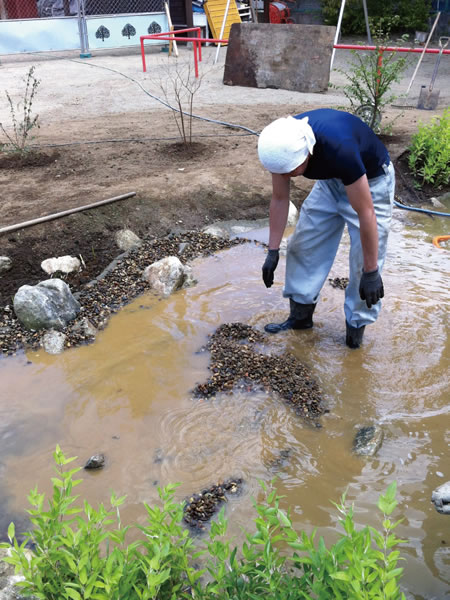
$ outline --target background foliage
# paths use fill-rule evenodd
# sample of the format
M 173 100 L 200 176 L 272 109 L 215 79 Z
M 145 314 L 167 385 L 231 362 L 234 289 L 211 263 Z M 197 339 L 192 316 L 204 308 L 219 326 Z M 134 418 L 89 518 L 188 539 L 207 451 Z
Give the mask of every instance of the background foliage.
M 431 0 L 376 0 L 366 0 L 369 18 L 370 28 L 386 28 L 387 21 L 394 25 L 394 30 L 406 32 L 425 31 L 429 29 L 429 19 L 431 7 Z M 344 11 L 341 30 L 343 34 L 350 34 L 357 35 L 366 33 L 363 5 L 361 0 L 347 0 Z M 336 26 L 342 0 L 322 0 L 322 11 L 325 24 Z
M 447 108 L 441 117 L 434 117 L 428 125 L 421 123 L 418 128 L 418 132 L 413 136 L 409 148 L 408 164 L 415 178 L 420 179 L 422 183 L 430 184 L 438 188 L 450 185 L 450 108 Z

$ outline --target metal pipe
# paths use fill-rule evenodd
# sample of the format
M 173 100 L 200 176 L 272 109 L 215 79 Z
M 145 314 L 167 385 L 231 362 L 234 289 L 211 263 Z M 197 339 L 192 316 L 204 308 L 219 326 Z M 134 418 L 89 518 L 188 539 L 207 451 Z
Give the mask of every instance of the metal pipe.
M 104 205 L 120 200 L 126 199 L 135 196 L 137 192 L 132 192 L 125 194 L 100 201 L 79 207 L 63 211 L 42 217 L 23 222 L 13 225 L 4 227 L 0 229 L 0 234 L 6 233 L 44 222 L 52 220 L 78 212 Z
M 369 23 L 368 18 L 368 12 L 367 7 L 366 0 L 362 0 L 364 12 L 365 22 L 366 25 L 367 39 L 369 45 L 372 45 L 372 41 Z
M 198 78 L 198 61 L 201 61 L 201 43 L 204 42 L 227 43 L 227 39 L 206 38 L 200 37 L 192 37 L 186 38 L 176 37 L 175 33 L 177 34 L 189 30 L 182 30 L 175 32 L 167 32 L 142 36 L 141 37 L 141 50 L 143 67 L 143 71 L 146 72 L 146 66 L 144 50 L 144 39 L 169 40 L 188 41 L 193 43 L 194 49 L 195 77 Z M 201 28 L 193 28 L 197 30 Z
M 341 6 L 336 29 L 335 36 L 330 64 L 330 72 L 332 71 L 335 54 L 335 50 L 337 47 L 337 43 L 339 38 L 341 26 L 344 10 L 346 0 L 342 0 Z
M 180 35 L 179 34 L 193 31 L 197 31 L 199 37 L 201 33 L 201 27 L 194 27 L 192 28 L 187 28 L 179 30 L 175 32 L 162 32 L 158 34 L 152 34 L 140 36 L 141 56 L 142 57 L 143 71 L 146 72 L 146 64 L 145 57 L 144 40 L 147 39 L 159 39 L 173 41 L 178 39 L 173 34 Z M 186 42 L 192 40 L 189 38 L 181 38 L 181 40 Z M 172 33 L 173 37 L 159 37 L 162 36 L 171 35 Z
M 230 4 L 230 0 L 227 0 L 227 2 L 223 20 L 220 33 L 219 38 L 223 37 L 228 15 Z M 216 64 L 218 59 L 220 47 L 220 41 L 219 44 L 218 43 L 214 61 L 214 65 Z
M 421 55 L 415 69 L 411 79 L 408 86 L 406 93 L 406 95 L 408 95 L 422 60 L 432 36 L 435 28 L 440 17 L 441 13 L 439 11 L 438 13 L 433 24 L 431 31 L 426 42 Z
M 334 49 L 367 50 L 373 51 L 378 49 L 376 46 L 344 44 L 334 44 Z M 422 53 L 424 49 L 418 48 L 396 47 L 380 47 L 381 51 L 396 52 L 394 51 L 401 52 Z M 435 54 L 439 54 L 440 49 L 428 48 L 425 53 Z M 444 50 L 443 54 L 450 54 L 450 50 Z

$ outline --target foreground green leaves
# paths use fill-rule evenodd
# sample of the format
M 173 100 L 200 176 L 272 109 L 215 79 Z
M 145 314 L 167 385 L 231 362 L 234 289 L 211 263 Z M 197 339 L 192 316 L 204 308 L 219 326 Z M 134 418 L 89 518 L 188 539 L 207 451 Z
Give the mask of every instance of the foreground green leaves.
M 33 489 L 28 498 L 31 507 L 28 511 L 33 528 L 19 545 L 13 522 L 8 529 L 9 544 L 1 544 L 11 550 L 5 561 L 15 566 L 16 572 L 26 578 L 19 584 L 22 594 L 45 600 L 181 600 L 194 598 L 200 600 L 259 600 L 263 598 L 278 600 L 318 599 L 369 600 L 399 600 L 404 597 L 398 585 L 402 570 L 396 566 L 400 558 L 397 546 L 401 541 L 393 533 L 398 524 L 389 519 L 396 506 L 396 483 L 392 483 L 377 503 L 382 515 L 382 528 L 365 527 L 357 532 L 353 518 L 353 509 L 345 505 L 345 494 L 336 506 L 344 532 L 338 541 L 328 549 L 322 537 L 315 543 L 315 534 L 296 533 L 289 516 L 280 506 L 281 497 L 262 483 L 267 498 L 263 504 L 254 503 L 256 514 L 253 532 L 244 532 L 245 540 L 239 549 L 227 538 L 227 523 L 222 510 L 211 526 L 209 537 L 203 544 L 194 542 L 186 528 L 182 526 L 183 504 L 174 502 L 175 484 L 159 490 L 162 508 L 145 505 L 148 520 L 144 526 L 122 526 L 119 508 L 126 498 L 112 495 L 108 509 L 102 503 L 96 511 L 86 500 L 80 509 L 79 496 L 71 494 L 80 481 L 73 478 L 80 468 L 66 469 L 75 458 L 66 458 L 58 446 L 54 454 L 57 476 L 53 478 L 53 495 L 44 509 L 44 495 Z M 133 541 L 125 541 L 131 529 Z M 25 550 L 31 544 L 33 551 Z

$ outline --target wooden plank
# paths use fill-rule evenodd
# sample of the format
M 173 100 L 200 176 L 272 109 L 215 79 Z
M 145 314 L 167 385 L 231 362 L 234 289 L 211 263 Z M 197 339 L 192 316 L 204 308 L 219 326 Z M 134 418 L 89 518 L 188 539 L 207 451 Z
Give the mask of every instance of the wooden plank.
M 225 15 L 227 0 L 208 0 L 204 5 L 204 9 L 207 16 L 210 30 L 213 38 L 219 39 L 223 21 Z M 227 18 L 224 29 L 223 38 L 228 40 L 232 24 L 237 23 L 241 23 L 241 19 L 237 8 L 235 0 L 231 0 L 230 3 Z

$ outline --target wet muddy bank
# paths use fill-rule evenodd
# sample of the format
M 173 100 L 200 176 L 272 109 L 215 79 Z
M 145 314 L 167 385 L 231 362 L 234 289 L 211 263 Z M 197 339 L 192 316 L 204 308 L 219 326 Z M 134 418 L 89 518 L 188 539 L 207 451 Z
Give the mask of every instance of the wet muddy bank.
M 144 239 L 139 248 L 120 255 L 95 279 L 84 284 L 78 274 L 67 276 L 66 281 L 82 307 L 80 318 L 87 319 L 93 327 L 92 331 L 104 329 L 110 317 L 139 296 L 150 290 L 150 286 L 141 276 L 147 266 L 167 256 L 177 256 L 184 265 L 198 257 L 211 255 L 218 251 L 249 242 L 243 238 L 230 240 L 215 237 L 199 231 L 191 231 L 172 234 L 160 239 Z M 45 331 L 29 331 L 17 319 L 12 304 L 2 307 L 0 317 L 0 338 L 1 356 L 11 356 L 23 350 L 38 350 L 41 346 L 42 337 Z M 95 340 L 95 335 L 82 330 L 77 325 L 78 319 L 60 331 L 66 335 L 65 347 L 68 348 L 90 343 Z

